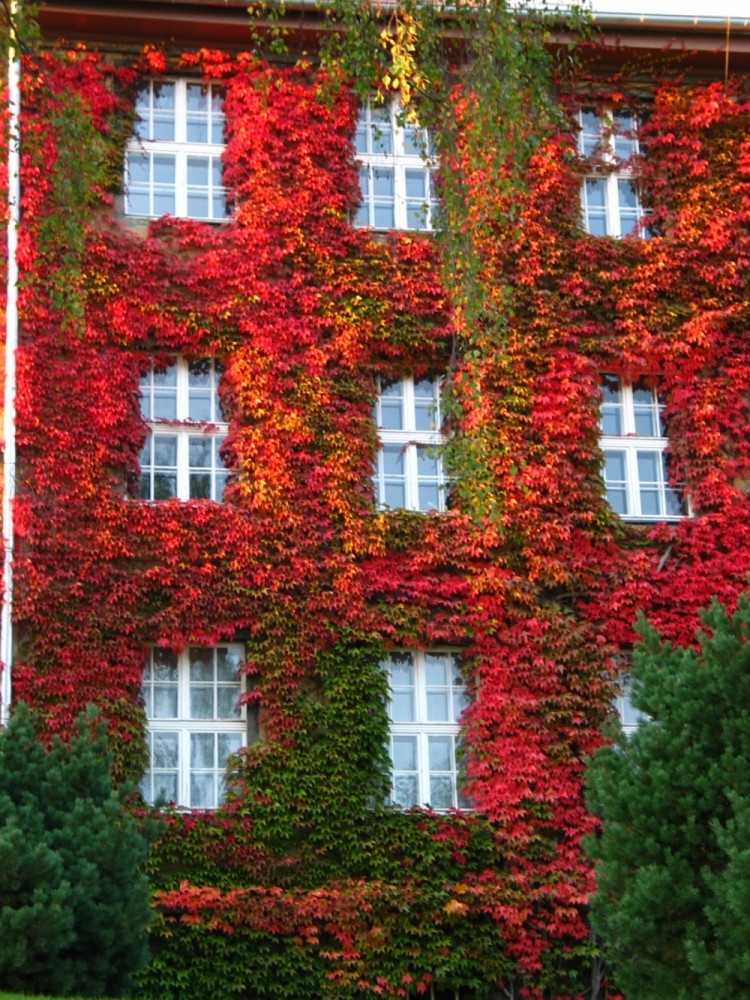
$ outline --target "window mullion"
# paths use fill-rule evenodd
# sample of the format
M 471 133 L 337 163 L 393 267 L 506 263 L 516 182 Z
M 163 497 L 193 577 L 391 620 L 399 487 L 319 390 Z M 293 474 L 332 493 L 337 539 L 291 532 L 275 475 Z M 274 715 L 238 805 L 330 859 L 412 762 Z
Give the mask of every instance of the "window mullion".
M 621 237 L 620 224 L 618 190 L 617 184 L 619 174 L 612 172 L 607 175 L 605 207 L 607 219 L 607 233 L 612 236 Z
M 184 804 L 192 807 L 190 795 L 190 728 L 186 726 L 184 721 L 180 721 L 178 731 L 179 735 L 178 786 L 179 794 L 178 805 Z
M 423 729 L 418 734 L 418 743 L 419 791 L 419 804 L 422 808 L 427 803 L 431 803 L 429 761 L 429 733 Z
M 186 154 L 184 149 L 175 150 L 175 213 L 177 217 L 187 217 L 187 185 Z
M 406 483 L 406 497 L 408 510 L 419 510 L 418 470 L 417 455 L 417 445 L 413 443 L 405 444 L 404 464 Z
M 175 86 L 175 142 L 183 145 L 186 141 L 186 81 L 181 79 L 174 80 Z
M 393 160 L 394 184 L 394 224 L 397 229 L 406 229 L 405 180 L 404 167 L 398 156 L 394 155 Z
M 631 442 L 626 449 L 626 457 L 628 478 L 627 479 L 628 508 L 630 517 L 641 517 L 640 486 L 638 471 L 637 450 L 637 444 Z
M 621 381 L 622 404 L 623 414 L 623 435 L 627 436 L 635 434 L 635 421 L 634 400 L 632 388 L 632 384 L 627 384 Z
M 177 436 L 177 495 L 179 499 L 184 500 L 189 499 L 189 473 L 188 469 L 189 455 L 189 432 L 183 429 Z
M 190 691 L 189 652 L 186 648 L 178 657 L 178 674 L 179 696 L 178 704 L 179 732 L 179 757 L 178 761 L 179 773 L 178 779 L 180 796 L 178 800 L 180 804 L 192 804 L 190 798 L 190 782 L 189 778 L 190 764 L 190 726 L 189 722 L 190 714 Z

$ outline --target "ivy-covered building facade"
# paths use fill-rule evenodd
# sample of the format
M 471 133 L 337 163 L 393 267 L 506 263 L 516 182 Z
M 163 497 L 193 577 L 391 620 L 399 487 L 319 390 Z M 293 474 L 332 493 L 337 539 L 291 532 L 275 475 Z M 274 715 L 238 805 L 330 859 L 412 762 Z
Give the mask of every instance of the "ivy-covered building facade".
M 382 996 L 448 999 L 616 997 L 616 988 L 586 922 L 594 875 L 581 841 L 597 830 L 582 795 L 583 770 L 616 707 L 628 725 L 627 664 L 639 610 L 676 644 L 692 643 L 699 610 L 714 596 L 732 607 L 750 571 L 750 348 L 747 286 L 750 251 L 749 28 L 729 22 L 611 19 L 587 25 L 556 22 L 543 39 L 533 19 L 493 10 L 503 38 L 486 47 L 463 21 L 437 20 L 431 50 L 417 8 L 372 13 L 291 5 L 280 13 L 229 2 L 45 4 L 23 57 L 17 388 L 12 697 L 38 709 L 47 735 L 69 735 L 79 710 L 94 702 L 107 719 L 118 780 L 131 780 L 166 819 L 150 860 L 155 912 L 152 962 L 141 976 L 140 996 L 315 999 Z M 347 44 L 325 48 L 337 24 Z

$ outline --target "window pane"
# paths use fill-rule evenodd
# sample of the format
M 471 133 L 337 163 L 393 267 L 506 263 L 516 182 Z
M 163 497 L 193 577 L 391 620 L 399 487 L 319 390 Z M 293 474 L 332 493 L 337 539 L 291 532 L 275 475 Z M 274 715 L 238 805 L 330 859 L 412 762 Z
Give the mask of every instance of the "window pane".
M 177 383 L 177 367 L 175 363 L 171 363 L 164 368 L 154 368 L 151 373 L 151 379 L 155 389 L 176 389 Z
M 214 718 L 214 689 L 211 687 L 197 686 L 191 686 L 190 693 L 190 719 L 210 719 Z
M 412 655 L 408 653 L 393 653 L 390 662 L 390 672 L 391 692 L 390 709 L 391 719 L 395 722 L 411 722 L 416 720 L 415 687 L 415 669 Z
M 414 663 L 412 654 L 408 653 L 392 653 L 390 659 L 390 667 L 392 683 L 395 685 L 408 686 L 413 686 L 414 682 Z
M 468 691 L 462 687 L 460 688 L 454 688 L 453 695 L 453 716 L 452 721 L 457 722 L 459 721 L 463 712 L 469 704 L 469 700 Z
M 191 473 L 189 477 L 189 499 L 211 499 L 211 478 L 210 474 Z
M 373 222 L 374 228 L 381 229 L 391 229 L 395 227 L 395 221 L 394 208 L 392 204 L 383 204 L 385 205 L 376 204 L 374 207 Z
M 234 733 L 220 733 L 218 736 L 218 756 L 217 763 L 220 768 L 225 768 L 229 757 L 233 754 L 238 752 L 242 746 L 240 734 Z
M 209 138 L 208 131 L 209 120 L 208 109 L 208 95 L 205 87 L 198 84 L 187 84 L 186 89 L 186 142 L 207 143 Z
M 606 471 L 606 478 L 608 482 L 618 483 L 619 482 L 625 482 L 626 478 L 625 469 L 625 453 L 617 451 L 605 451 Z
M 638 409 L 636 408 L 634 412 L 634 419 L 635 433 L 640 436 L 651 437 L 658 436 L 657 415 L 655 410 Z
M 420 200 L 424 202 L 426 199 L 426 171 L 422 170 L 410 170 L 408 169 L 404 171 L 405 181 L 405 191 L 407 200 Z
M 428 150 L 428 143 L 425 131 L 417 126 L 406 124 L 403 128 L 403 140 L 404 154 L 408 156 L 417 156 L 422 157 Z
M 209 182 L 209 159 L 206 157 L 187 157 L 187 181 L 188 185 L 198 187 L 207 187 Z
M 190 763 L 191 769 L 205 769 L 214 768 L 215 764 L 214 758 L 215 748 L 215 733 L 192 733 L 190 737 Z
M 209 218 L 209 200 L 207 192 L 202 194 L 189 189 L 187 204 L 187 213 L 188 217 L 196 219 L 204 219 Z
M 153 804 L 158 803 L 178 803 L 177 773 L 161 772 L 154 771 L 152 775 L 152 789 L 151 794 L 143 795 L 147 800 Z
M 373 191 L 375 198 L 392 198 L 394 191 L 394 175 L 392 170 L 388 169 L 375 169 L 372 171 Z
M 438 654 L 429 652 L 424 654 L 425 666 L 425 676 L 428 687 L 433 686 L 445 686 L 448 684 L 449 672 L 449 658 L 448 654 Z
M 369 152 L 369 145 L 368 141 L 369 133 L 369 126 L 367 120 L 367 108 L 361 108 L 359 113 L 355 135 L 355 149 L 358 154 L 365 154 Z
M 586 199 L 587 205 L 591 208 L 604 208 L 606 204 L 605 191 L 605 182 L 600 179 L 586 179 L 585 183 Z
M 395 771 L 416 771 L 417 763 L 416 738 L 407 736 L 394 736 L 392 741 L 393 753 L 393 766 Z
M 148 153 L 142 153 L 130 152 L 127 157 L 128 178 L 131 185 L 135 185 L 148 184 L 150 177 L 150 159 Z
M 433 431 L 437 429 L 437 390 L 435 384 L 428 380 L 422 380 L 414 386 L 415 406 L 415 429 L 422 431 Z
M 409 722 L 415 720 L 414 701 L 414 696 L 413 692 L 407 691 L 399 691 L 393 690 L 391 697 L 391 717 L 394 722 Z
M 638 451 L 637 456 L 639 482 L 644 483 L 656 483 L 660 480 L 658 471 L 660 463 L 660 454 L 657 452 L 650 452 Z
M 634 707 L 631 700 L 631 693 L 632 683 L 627 680 L 623 682 L 621 696 L 619 700 L 619 711 L 621 722 L 623 726 L 637 726 L 645 720 L 646 716 Z
M 407 209 L 406 228 L 413 231 L 422 231 L 429 228 L 429 213 L 427 204 L 422 198 L 418 201 L 407 201 Z
M 443 721 L 450 721 L 448 693 L 447 690 L 442 692 L 436 691 L 427 691 L 427 715 L 428 721 L 434 722 Z
M 178 717 L 178 692 L 177 685 L 171 686 L 167 686 L 160 684 L 155 684 L 153 690 L 153 713 L 152 718 L 157 719 L 174 719 Z
M 430 798 L 429 803 L 432 808 L 436 810 L 450 810 L 453 806 L 453 781 L 450 776 L 440 775 L 430 775 Z
M 595 151 L 601 137 L 601 122 L 599 117 L 593 109 L 585 109 L 581 111 L 581 133 L 579 138 L 581 151 L 584 156 L 591 156 Z
M 673 517 L 684 516 L 686 512 L 685 503 L 679 490 L 668 487 L 665 490 L 665 512 L 666 516 Z
M 155 769 L 162 769 L 177 768 L 179 761 L 178 744 L 179 738 L 177 733 L 163 733 L 157 732 L 153 734 L 153 746 L 152 767 Z
M 649 516 L 659 516 L 662 512 L 660 508 L 660 499 L 658 490 L 652 490 L 640 489 L 640 496 L 641 513 L 644 517 Z
M 191 435 L 189 438 L 189 463 L 192 468 L 210 468 L 212 455 L 212 439 L 204 435 L 199 436 Z
M 435 448 L 417 447 L 417 464 L 419 477 L 429 478 L 438 476 L 438 460 L 435 454 Z
M 626 467 L 625 452 L 608 450 L 604 452 L 605 468 L 604 473 L 607 499 L 613 510 L 620 515 L 625 515 L 629 514 L 627 498 Z
M 384 497 L 383 502 L 385 506 L 395 509 L 406 509 L 406 503 L 405 486 L 402 484 L 386 483 L 384 489 Z
M 201 809 L 215 808 L 217 805 L 217 797 L 215 789 L 215 774 L 196 773 L 191 773 L 190 780 L 190 808 Z
M 178 667 L 177 656 L 173 651 L 169 650 L 156 648 L 152 651 L 150 659 L 152 666 L 153 679 L 159 681 L 177 682 L 177 675 Z
M 371 152 L 377 155 L 390 155 L 393 151 L 393 135 L 390 114 L 390 107 L 371 107 L 370 114 L 372 124 L 370 130 Z
M 189 389 L 199 389 L 210 390 L 212 385 L 212 362 L 208 359 L 198 359 L 190 362 L 188 366 L 188 381 Z
M 154 472 L 153 481 L 153 500 L 163 500 L 173 498 L 177 496 L 177 484 L 176 475 L 158 472 Z
M 224 499 L 227 480 L 229 474 L 217 472 L 215 476 L 215 489 L 212 498 L 217 501 L 221 501 Z
M 380 405 L 381 421 L 380 426 L 385 429 L 403 429 L 404 425 L 403 416 L 403 405 L 401 399 L 387 399 L 383 398 Z
M 601 381 L 602 400 L 601 419 L 601 430 L 604 435 L 613 436 L 621 436 L 623 432 L 622 397 L 619 379 L 615 376 L 603 375 Z
M 615 133 L 614 138 L 614 150 L 617 157 L 624 160 L 629 159 L 636 151 L 636 139 L 635 135 L 636 123 L 634 115 L 622 112 L 613 112 L 612 116 Z
M 158 84 L 153 84 L 153 102 L 152 125 L 150 132 L 150 139 L 161 141 L 175 141 L 175 84 L 170 82 Z
M 213 649 L 201 647 L 191 647 L 189 652 L 190 664 L 190 682 L 213 683 L 214 677 L 214 658 Z
M 440 486 L 420 483 L 418 489 L 418 510 L 424 512 L 439 510 L 441 505 L 440 502 Z
M 419 805 L 418 790 L 418 783 L 416 775 L 407 775 L 400 774 L 394 775 L 393 790 L 393 803 L 401 808 L 407 809 Z
M 155 185 L 174 186 L 176 182 L 176 161 L 174 155 L 167 155 L 159 154 L 153 156 L 153 177 Z
M 399 445 L 385 445 L 381 450 L 384 473 L 387 475 L 395 475 L 400 476 L 404 475 L 404 453 L 403 448 Z
M 216 651 L 217 673 L 217 678 L 219 681 L 230 682 L 238 681 L 239 675 L 239 668 L 241 661 L 241 656 L 239 650 L 223 647 L 219 647 Z
M 217 689 L 217 718 L 224 719 L 230 719 L 238 717 L 240 713 L 238 702 L 240 691 L 240 684 L 233 686 L 219 686 Z
M 154 465 L 160 467 L 176 467 L 177 463 L 177 439 L 175 436 L 153 435 L 153 442 Z
M 429 767 L 430 771 L 452 771 L 452 737 L 448 736 L 430 736 L 428 744 L 429 752 Z

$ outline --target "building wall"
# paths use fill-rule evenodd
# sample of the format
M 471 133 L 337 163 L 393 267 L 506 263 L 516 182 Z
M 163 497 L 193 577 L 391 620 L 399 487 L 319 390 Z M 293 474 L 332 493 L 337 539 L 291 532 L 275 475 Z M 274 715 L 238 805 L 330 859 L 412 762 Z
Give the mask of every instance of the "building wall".
M 740 84 L 654 85 L 640 142 L 644 157 L 627 166 L 650 213 L 651 239 L 594 237 L 580 225 L 581 178 L 607 176 L 621 164 L 579 157 L 579 108 L 642 107 L 623 97 L 627 81 L 584 81 L 563 100 L 569 124 L 542 136 L 511 196 L 480 157 L 475 122 L 455 97 L 460 134 L 452 164 L 477 208 L 462 232 L 472 258 L 458 262 L 427 233 L 373 234 L 350 224 L 358 201 L 354 96 L 308 68 L 280 68 L 241 54 L 199 53 L 174 66 L 156 52 L 116 64 L 79 50 L 27 60 L 24 76 L 25 138 L 19 390 L 14 696 L 42 709 L 47 733 L 68 733 L 79 709 L 93 700 L 109 718 L 118 776 L 141 777 L 146 758 L 143 670 L 150 649 L 175 654 L 150 660 L 150 713 L 159 699 L 216 698 L 234 681 L 190 673 L 190 649 L 242 649 L 248 747 L 233 765 L 229 803 L 218 811 L 171 814 L 152 863 L 160 916 L 144 996 L 226 995 L 311 997 L 438 989 L 436 996 L 488 996 L 493 986 L 545 996 L 580 995 L 591 976 L 584 906 L 593 878 L 579 842 L 595 825 L 582 800 L 582 772 L 613 698 L 612 659 L 627 653 L 639 609 L 676 642 L 691 642 L 698 611 L 714 594 L 731 604 L 747 581 L 747 498 L 735 484 L 748 478 L 747 407 L 750 373 L 746 331 L 747 104 Z M 113 217 L 136 94 L 147 79 L 176 74 L 222 82 L 226 127 L 223 180 L 234 206 L 224 225 L 169 217 L 145 226 Z M 425 652 L 456 654 L 471 701 L 462 718 L 465 784 L 474 811 L 404 811 L 383 805 L 389 795 L 387 684 L 381 662 L 409 650 L 426 671 Z M 381 387 L 403 379 L 408 386 L 447 375 L 452 390 L 449 500 L 445 511 L 378 510 L 371 481 L 379 442 L 372 411 Z M 620 520 L 608 505 L 600 475 L 601 374 L 664 393 L 673 486 L 688 496 L 691 518 Z M 224 500 L 139 499 L 140 455 L 149 433 L 212 437 L 220 428 L 229 478 Z M 220 360 L 222 419 L 195 423 L 171 417 L 149 428 L 142 415 L 143 381 L 176 358 Z M 445 291 L 470 262 L 486 294 L 471 330 Z M 192 767 L 187 743 L 179 767 L 212 781 L 217 763 Z M 206 717 L 194 730 L 205 736 L 240 732 Z M 156 727 L 168 734 L 171 708 Z

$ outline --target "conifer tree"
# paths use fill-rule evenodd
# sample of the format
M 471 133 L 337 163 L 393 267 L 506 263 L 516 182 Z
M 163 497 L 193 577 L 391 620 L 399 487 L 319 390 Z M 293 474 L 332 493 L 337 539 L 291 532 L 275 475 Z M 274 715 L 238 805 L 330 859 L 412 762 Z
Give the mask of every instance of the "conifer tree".
M 589 804 L 602 821 L 601 833 L 590 847 L 597 864 L 597 890 L 592 907 L 592 920 L 605 941 L 619 986 L 628 1000 L 700 1000 L 706 997 L 750 997 L 750 687 L 750 598 L 745 594 L 731 617 L 715 602 L 705 614 L 695 649 L 674 648 L 642 620 L 638 626 L 642 638 L 633 655 L 633 704 L 648 717 L 630 738 L 620 732 L 612 746 L 600 748 L 587 770 Z
M 123 805 L 121 794 L 112 790 L 104 726 L 95 724 L 96 712 L 80 717 L 70 746 L 56 738 L 46 750 L 36 735 L 33 715 L 20 703 L 0 739 L 0 988 L 18 991 L 51 992 L 60 995 L 120 995 L 128 989 L 130 975 L 147 961 L 147 929 L 150 911 L 148 882 L 142 870 L 148 843 Z

